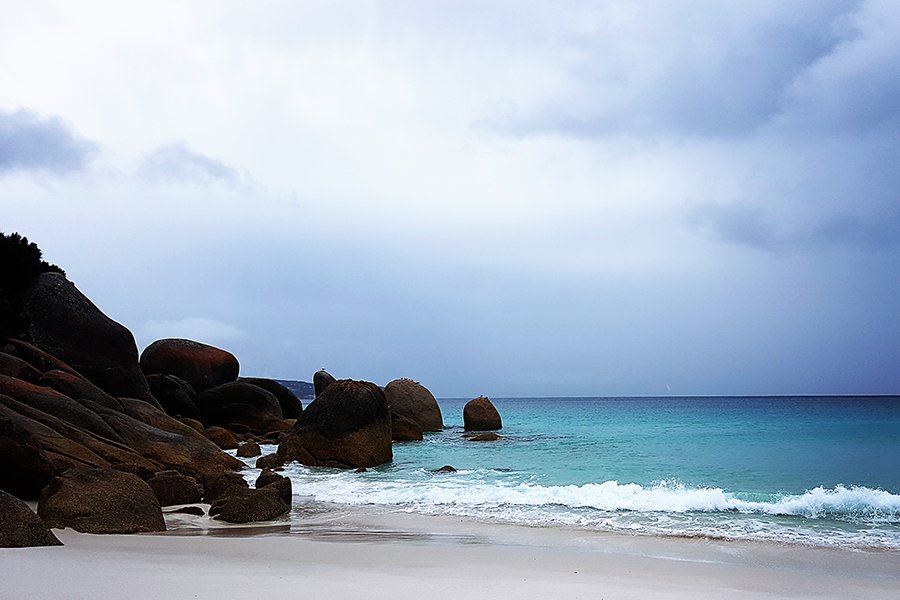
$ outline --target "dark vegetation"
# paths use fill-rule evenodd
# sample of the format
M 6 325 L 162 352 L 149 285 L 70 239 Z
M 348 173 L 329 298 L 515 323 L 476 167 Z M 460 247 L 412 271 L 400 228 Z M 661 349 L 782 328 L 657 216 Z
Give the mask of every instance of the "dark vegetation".
M 24 294 L 29 283 L 40 274 L 47 272 L 66 273 L 59 267 L 43 260 L 41 250 L 37 245 L 18 233 L 6 234 L 0 232 L 0 338 L 23 333 L 24 326 L 21 317 Z

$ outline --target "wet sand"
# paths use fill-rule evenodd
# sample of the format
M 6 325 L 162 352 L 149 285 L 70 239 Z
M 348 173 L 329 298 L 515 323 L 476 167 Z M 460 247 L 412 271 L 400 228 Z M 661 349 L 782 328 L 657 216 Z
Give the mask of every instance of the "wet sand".
M 701 539 L 664 538 L 479 523 L 469 520 L 400 513 L 335 509 L 304 512 L 300 506 L 290 520 L 249 526 L 223 526 L 204 517 L 168 516 L 170 532 L 163 535 L 97 536 L 56 529 L 64 547 L 0 550 L 3 578 L 1 597 L 24 599 L 101 599 L 303 597 L 322 594 L 330 598 L 556 598 L 642 598 L 900 598 L 900 554 Z

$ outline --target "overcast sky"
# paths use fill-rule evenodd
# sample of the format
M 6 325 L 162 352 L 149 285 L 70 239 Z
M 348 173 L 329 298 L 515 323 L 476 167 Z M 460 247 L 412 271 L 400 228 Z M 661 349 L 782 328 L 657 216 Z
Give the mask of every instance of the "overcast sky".
M 190 337 L 235 352 L 244 374 L 308 380 L 316 369 L 383 384 L 400 375 L 415 378 L 439 396 L 900 393 L 900 3 L 895 1 L 463 2 L 35 2 L 3 2 L 0 36 L 0 230 L 28 235 L 99 307 L 134 331 L 140 349 L 159 337 Z

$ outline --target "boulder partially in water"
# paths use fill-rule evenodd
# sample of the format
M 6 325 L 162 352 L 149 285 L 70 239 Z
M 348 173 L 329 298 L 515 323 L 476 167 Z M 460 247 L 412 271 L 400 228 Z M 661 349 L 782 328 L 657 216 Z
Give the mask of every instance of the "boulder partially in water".
M 340 380 L 333 383 L 307 407 L 297 420 L 296 424 L 279 445 L 278 456 L 286 462 L 297 461 L 305 465 L 345 468 L 370 467 L 390 462 L 393 458 L 391 445 L 392 437 L 391 418 L 383 391 L 375 384 L 363 381 Z
M 391 412 L 392 432 L 392 439 L 399 442 L 410 441 L 419 441 L 423 440 L 423 432 L 418 423 L 404 416 Z
M 392 381 L 385 386 L 384 391 L 390 411 L 413 421 L 418 424 L 422 431 L 441 431 L 443 427 L 442 413 L 436 399 L 430 391 L 419 383 L 410 379 L 403 378 Z
M 483 395 L 468 402 L 464 407 L 463 415 L 464 423 L 464 429 L 467 431 L 487 431 L 498 430 L 502 428 L 502 422 L 500 414 L 489 399 Z

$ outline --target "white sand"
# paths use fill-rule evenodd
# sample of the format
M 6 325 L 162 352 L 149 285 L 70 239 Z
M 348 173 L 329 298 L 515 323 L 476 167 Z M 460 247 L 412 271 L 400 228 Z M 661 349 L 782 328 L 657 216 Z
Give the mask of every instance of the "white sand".
M 206 535 L 178 535 L 90 536 L 66 530 L 57 531 L 64 547 L 0 550 L 0 599 L 115 599 L 374 598 L 538 598 L 547 599 L 694 598 L 900 598 L 900 552 L 857 552 L 768 544 L 616 535 L 476 523 L 469 521 L 401 514 L 368 514 L 355 511 L 294 520 L 293 533 L 274 533 L 292 527 L 285 522 L 278 528 L 229 528 L 208 530 Z M 208 525 L 204 517 L 182 520 L 192 527 Z

